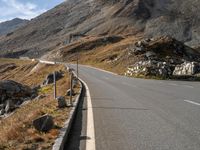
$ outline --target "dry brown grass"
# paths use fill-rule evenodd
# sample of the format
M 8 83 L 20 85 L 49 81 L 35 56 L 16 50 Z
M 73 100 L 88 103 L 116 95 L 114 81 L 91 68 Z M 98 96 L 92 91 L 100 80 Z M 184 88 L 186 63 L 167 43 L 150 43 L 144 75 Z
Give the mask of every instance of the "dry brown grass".
M 100 68 L 106 70 L 114 72 L 118 74 L 124 74 L 125 70 L 126 70 L 128 65 L 135 61 L 129 58 L 128 57 L 128 53 L 127 48 L 128 48 L 134 44 L 141 37 L 136 37 L 132 36 L 134 37 L 129 37 L 119 42 L 112 44 L 108 44 L 108 45 L 96 48 L 92 49 L 94 50 L 84 52 L 84 51 L 79 53 L 80 63 L 89 65 Z M 76 59 L 75 56 L 73 60 L 72 58 L 72 62 L 75 62 Z M 116 58 L 119 60 L 115 61 L 114 61 L 112 60 Z
M 18 109 L 9 117 L 4 119 L 0 119 L 0 149 L 18 150 L 19 149 L 27 150 L 46 149 L 51 149 L 53 144 L 59 133 L 59 129 L 63 127 L 65 121 L 67 120 L 70 108 L 58 109 L 57 106 L 57 101 L 53 99 L 53 90 L 52 85 L 48 85 L 49 90 L 46 91 L 46 97 L 40 100 L 35 100 L 31 101 L 27 104 Z M 41 83 L 44 79 L 46 75 L 56 70 L 64 70 L 64 67 L 59 65 L 58 66 L 46 65 L 41 65 L 34 72 L 26 76 L 22 76 L 19 80 L 23 83 L 32 86 Z M 53 116 L 55 124 L 54 129 L 47 133 L 43 133 L 39 132 L 32 127 L 32 121 L 36 118 L 44 114 L 48 114 Z M 69 86 L 68 74 L 65 71 L 64 77 L 57 81 L 57 92 L 58 96 L 64 96 Z M 13 62 L 12 60 L 5 62 Z M 27 65 L 25 64 L 19 64 L 20 65 Z M 9 79 L 11 78 L 6 78 Z
M 22 106 L 19 110 L 18 108 L 15 113 L 9 117 L 0 121 L 0 143 L 1 147 L 7 147 L 4 149 L 18 149 L 32 146 L 33 142 L 37 147 L 38 148 L 42 146 L 42 145 L 46 145 L 48 142 L 48 149 L 51 149 L 52 145 L 53 144 L 56 137 L 58 136 L 59 130 L 63 125 L 63 124 L 67 118 L 69 112 L 69 108 L 66 108 L 61 110 L 57 108 L 57 102 L 53 99 L 51 95 L 50 95 L 45 98 L 41 100 L 37 101 L 32 101 L 26 105 Z M 45 114 L 49 114 L 53 116 L 56 126 L 56 128 L 52 130 L 48 133 L 41 133 L 36 130 L 32 127 L 32 121 L 39 116 L 43 115 Z

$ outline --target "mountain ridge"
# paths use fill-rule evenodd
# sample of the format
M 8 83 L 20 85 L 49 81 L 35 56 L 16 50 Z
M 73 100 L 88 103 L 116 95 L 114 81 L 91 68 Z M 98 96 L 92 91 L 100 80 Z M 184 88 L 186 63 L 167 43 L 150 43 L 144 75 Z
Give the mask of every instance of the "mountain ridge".
M 0 35 L 5 35 L 10 33 L 20 27 L 24 25 L 29 21 L 25 19 L 15 18 L 14 19 L 3 22 L 0 23 Z
M 20 53 L 20 55 L 25 55 L 35 57 L 40 57 L 50 51 L 61 45 L 68 44 L 70 35 L 77 34 L 88 36 L 97 36 L 115 35 L 134 36 L 141 35 L 145 37 L 150 37 L 168 35 L 181 41 L 186 43 L 188 45 L 198 47 L 200 44 L 200 16 L 195 12 L 198 12 L 200 8 L 200 2 L 196 1 L 188 0 L 181 1 L 181 0 L 119 0 L 116 1 L 112 0 L 108 2 L 104 0 L 69 0 L 64 2 L 52 9 L 32 20 L 25 26 L 14 31 L 11 36 L 5 36 L 0 39 L 0 55 L 11 54 Z M 82 37 L 78 37 L 79 40 Z

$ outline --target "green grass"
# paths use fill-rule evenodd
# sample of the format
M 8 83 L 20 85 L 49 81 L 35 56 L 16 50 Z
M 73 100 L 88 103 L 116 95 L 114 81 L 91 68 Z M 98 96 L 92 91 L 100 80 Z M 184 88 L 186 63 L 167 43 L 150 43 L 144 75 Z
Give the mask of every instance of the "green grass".
M 42 94 L 46 94 L 52 91 L 53 91 L 53 85 L 46 85 L 48 86 L 41 87 L 38 91 L 40 95 Z

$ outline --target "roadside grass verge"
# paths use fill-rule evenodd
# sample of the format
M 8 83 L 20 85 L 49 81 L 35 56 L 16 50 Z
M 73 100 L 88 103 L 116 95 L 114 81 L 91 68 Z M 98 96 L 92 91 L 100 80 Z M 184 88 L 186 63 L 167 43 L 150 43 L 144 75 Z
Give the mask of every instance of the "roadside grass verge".
M 59 131 L 63 126 L 68 117 L 71 108 L 67 107 L 62 109 L 57 109 L 57 101 L 53 97 L 53 86 L 51 83 L 50 85 L 43 87 L 39 89 L 39 94 L 45 95 L 45 97 L 39 100 L 33 100 L 24 105 L 23 105 L 7 118 L 0 118 L 0 150 L 21 150 L 29 150 L 44 149 L 48 150 L 52 149 L 55 140 L 59 134 Z M 40 65 L 35 64 L 27 72 L 26 70 L 27 75 L 23 74 L 25 73 L 20 71 L 19 69 L 17 73 L 20 75 L 15 75 L 16 71 L 9 72 L 10 76 L 5 79 L 11 79 L 19 82 L 33 87 L 42 83 L 46 76 L 54 71 L 62 70 L 65 76 L 57 81 L 57 96 L 64 96 L 69 100 L 69 97 L 65 96 L 66 93 L 67 89 L 69 89 L 69 75 L 65 70 L 64 66 L 60 65 L 52 65 L 38 64 Z M 40 116 L 45 115 L 43 114 L 48 114 L 52 116 L 55 124 L 54 128 L 47 133 L 38 132 L 32 125 L 32 121 Z M 26 66 L 27 63 L 21 65 L 18 59 L 17 62 L 19 66 Z M 4 62 L 9 63 L 16 60 L 7 60 Z M 80 87 L 76 87 L 75 92 L 77 93 Z M 2 78 L 5 74 L 0 74 L 0 81 Z

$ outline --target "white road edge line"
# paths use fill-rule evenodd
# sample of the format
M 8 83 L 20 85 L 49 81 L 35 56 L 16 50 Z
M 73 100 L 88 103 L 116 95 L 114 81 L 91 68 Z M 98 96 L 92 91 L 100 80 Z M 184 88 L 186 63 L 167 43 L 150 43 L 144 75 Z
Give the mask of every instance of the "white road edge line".
M 87 103 L 87 137 L 89 137 L 88 141 L 87 139 L 86 142 L 86 150 L 96 150 L 95 140 L 95 136 L 94 121 L 93 113 L 92 104 L 91 98 L 88 86 L 87 85 L 83 80 L 79 78 L 83 84 L 84 84 L 86 89 Z
M 196 105 L 200 106 L 200 103 L 195 102 L 190 100 L 183 100 L 186 102 Z

